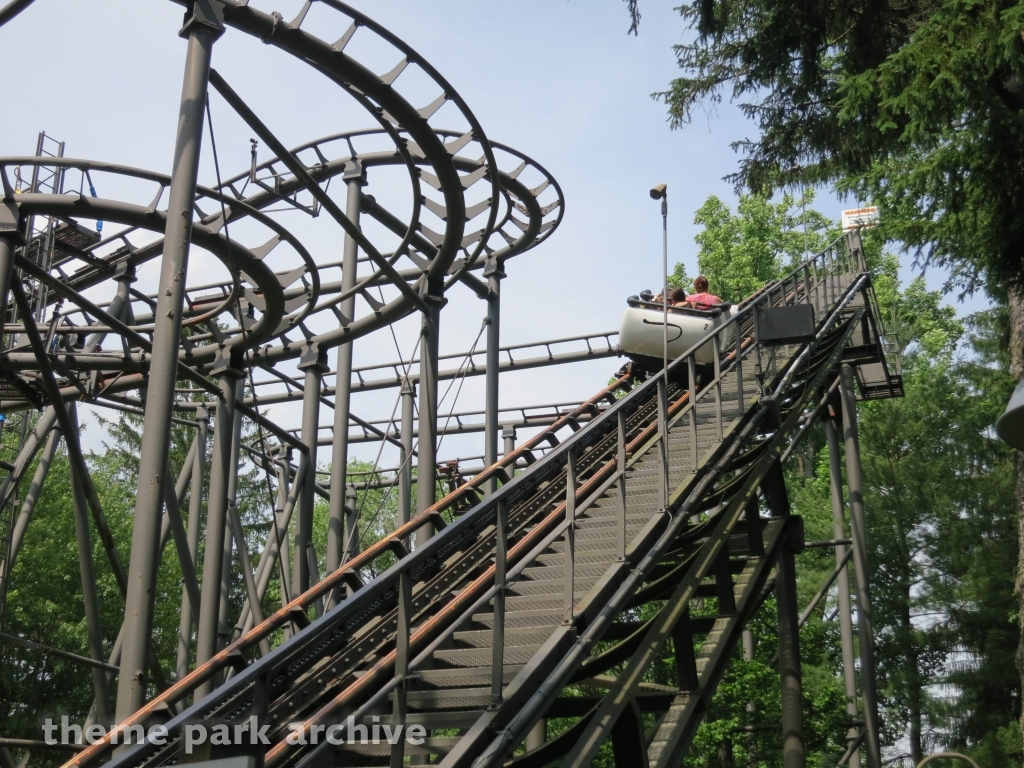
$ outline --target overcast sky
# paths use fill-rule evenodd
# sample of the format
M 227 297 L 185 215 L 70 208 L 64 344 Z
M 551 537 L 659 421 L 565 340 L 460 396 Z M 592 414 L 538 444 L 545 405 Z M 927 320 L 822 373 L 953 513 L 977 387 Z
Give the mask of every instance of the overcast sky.
M 670 189 L 669 259 L 686 263 L 689 274 L 696 274 L 693 213 L 710 194 L 734 202 L 733 189 L 722 178 L 737 168 L 730 142 L 756 135 L 737 110 L 727 105 L 680 131 L 669 130 L 664 105 L 650 98 L 678 72 L 671 47 L 683 40 L 683 24 L 669 2 L 645 1 L 639 37 L 627 36 L 628 14 L 622 0 L 522 0 L 501 4 L 482 0 L 361 0 L 353 4 L 400 36 L 441 72 L 468 103 L 489 137 L 530 154 L 559 180 L 567 203 L 562 227 L 544 245 L 509 262 L 503 290 L 503 344 L 616 329 L 626 295 L 660 284 L 661 246 L 659 206 L 647 197 L 650 186 L 665 181 Z M 40 129 L 67 143 L 66 155 L 123 163 L 168 173 L 170 166 L 186 42 L 177 37 L 182 7 L 165 0 L 40 0 L 0 31 L 0 48 L 18 76 L 8 87 L 0 133 L 0 154 L 32 154 Z M 289 145 L 370 123 L 344 94 L 283 53 L 230 29 L 214 48 L 214 64 Z M 602 386 L 622 361 L 606 360 L 503 377 L 502 407 L 585 398 Z M 466 350 L 477 336 L 485 306 L 460 286 L 453 290 L 442 320 L 442 353 Z M 222 172 L 227 176 L 247 168 L 250 133 L 216 97 L 212 102 Z M 357 362 L 397 359 L 390 335 L 377 334 L 356 344 Z M 389 416 L 396 392 L 357 396 L 353 407 L 366 418 Z M 482 381 L 471 381 L 462 390 L 457 409 L 483 406 Z M 450 439 L 441 454 L 479 454 L 479 440 Z M 252 3 L 290 19 L 302 4 L 295 0 Z M 842 204 L 826 192 L 819 197 L 817 209 L 837 218 Z M 408 320 L 398 329 L 399 343 L 408 355 L 416 323 Z M 212 163 L 205 145 L 201 182 L 214 183 Z M 297 409 L 283 409 L 275 415 L 289 426 L 297 426 Z M 313 254 L 319 259 L 335 261 L 341 249 L 331 246 Z M 381 73 L 395 62 L 374 62 Z M 373 450 L 363 447 L 358 454 L 372 459 Z

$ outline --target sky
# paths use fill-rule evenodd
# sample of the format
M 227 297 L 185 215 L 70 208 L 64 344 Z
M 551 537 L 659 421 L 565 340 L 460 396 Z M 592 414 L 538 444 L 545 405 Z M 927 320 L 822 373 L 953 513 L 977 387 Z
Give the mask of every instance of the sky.
M 667 124 L 665 106 L 650 95 L 665 88 L 678 71 L 671 46 L 684 41 L 685 28 L 672 3 L 643 2 L 639 36 L 628 35 L 629 17 L 623 0 L 523 0 L 501 4 L 480 0 L 358 0 L 352 4 L 405 40 L 446 77 L 469 105 L 490 139 L 515 147 L 546 167 L 562 187 L 567 208 L 559 231 L 539 247 L 508 262 L 502 290 L 502 344 L 514 344 L 617 329 L 625 297 L 661 283 L 661 224 L 659 208 L 647 193 L 654 184 L 668 183 L 670 262 L 681 261 L 696 275 L 693 214 L 710 194 L 735 203 L 734 189 L 722 178 L 735 170 L 738 158 L 729 143 L 756 135 L 756 128 L 728 103 L 675 132 Z M 66 142 L 66 154 L 169 172 L 186 42 L 178 37 L 182 8 L 166 0 L 39 0 L 0 32 L 0 48 L 9 62 L 20 62 L 18 82 L 0 126 L 0 155 L 32 155 L 39 130 Z M 230 29 L 214 46 L 214 65 L 286 144 L 293 146 L 316 137 L 372 124 L 352 101 L 299 61 Z M 623 361 L 608 359 L 502 376 L 501 407 L 585 399 L 601 388 Z M 452 289 L 441 322 L 441 353 L 464 352 L 476 339 L 486 307 L 462 286 Z M 223 176 L 245 171 L 249 164 L 249 133 L 225 103 L 210 101 Z M 399 359 L 393 339 L 386 331 L 356 342 L 356 365 Z M 352 408 L 364 418 L 387 418 L 393 410 L 397 391 L 355 395 Z M 340 243 L 311 226 L 308 234 L 318 261 L 339 259 Z M 441 457 L 480 455 L 478 436 L 446 439 Z M 469 379 L 459 392 L 456 411 L 483 406 L 483 381 Z M 395 327 L 399 351 L 407 357 L 418 326 L 412 318 Z M 302 4 L 298 0 L 254 1 L 254 5 L 292 18 Z M 836 219 L 845 204 L 824 189 L 815 207 Z M 218 277 L 216 264 L 195 258 L 189 281 Z M 208 144 L 204 149 L 199 181 L 211 185 L 216 179 Z M 285 406 L 272 412 L 285 427 L 298 426 L 299 409 Z M 110 181 L 100 195 L 139 194 Z M 87 429 L 86 448 L 100 449 L 101 430 Z M 374 71 L 385 72 L 396 62 L 374 61 L 374 50 L 365 53 Z M 376 447 L 360 446 L 355 455 L 374 461 Z M 937 288 L 943 275 L 932 273 L 927 281 Z M 980 308 L 984 300 L 976 299 L 960 311 Z

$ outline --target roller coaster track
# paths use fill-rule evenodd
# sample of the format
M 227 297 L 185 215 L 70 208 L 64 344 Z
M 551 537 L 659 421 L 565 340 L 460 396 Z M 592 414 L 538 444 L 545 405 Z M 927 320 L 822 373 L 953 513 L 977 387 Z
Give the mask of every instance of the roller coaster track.
M 587 766 L 609 738 L 618 765 L 678 766 L 725 671 L 742 630 L 773 586 L 772 571 L 804 545 L 800 518 L 790 513 L 781 463 L 827 400 L 842 363 L 855 366 L 861 398 L 899 395 L 900 381 L 887 367 L 881 326 L 858 236 L 854 232 L 751 297 L 728 324 L 640 385 L 623 376 L 385 539 L 355 557 L 139 710 L 123 725 L 164 723 L 169 738 L 115 749 L 108 738 L 79 752 L 67 765 L 129 768 L 248 753 L 262 766 L 401 765 L 406 758 L 449 766 Z M 207 744 L 185 757 L 187 726 L 265 724 L 270 745 L 218 747 Z M 815 307 L 814 338 L 783 345 L 761 339 L 764 314 L 787 304 Z M 349 719 L 369 725 L 421 724 L 430 734 L 420 745 L 347 743 L 341 731 L 323 728 Z M 544 718 L 562 718 L 571 725 L 540 746 L 523 751 L 528 732 Z M 672 645 L 678 676 L 675 686 L 647 682 L 650 668 Z M 260 641 L 285 628 L 293 635 L 261 658 Z M 700 368 L 694 356 L 702 344 L 713 344 L 715 364 Z M 188 704 L 193 689 L 210 679 L 219 685 L 202 700 Z M 332 591 L 344 596 L 335 608 L 320 616 L 321 601 Z M 495 476 L 502 485 L 488 497 L 482 491 Z M 541 459 L 534 453 L 542 442 L 554 446 Z M 655 714 L 653 729 L 644 727 L 647 714 Z M 511 467 L 529 464 L 514 477 Z

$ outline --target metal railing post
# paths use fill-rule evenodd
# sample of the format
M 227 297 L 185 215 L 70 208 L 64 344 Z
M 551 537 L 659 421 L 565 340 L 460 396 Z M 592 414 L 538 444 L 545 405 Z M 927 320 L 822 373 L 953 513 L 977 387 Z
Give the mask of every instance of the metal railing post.
M 761 359 L 761 348 L 759 340 L 760 308 L 755 306 L 752 313 L 753 319 L 753 351 L 755 371 L 755 378 L 760 388 L 763 388 L 764 382 L 764 372 Z
M 575 532 L 576 488 L 576 466 L 577 458 L 575 448 L 567 452 L 566 494 L 565 511 L 566 518 L 564 576 L 565 606 L 566 612 L 565 623 L 571 622 L 573 618 L 575 601 L 574 592 L 575 570 Z
M 822 309 L 821 282 L 817 263 L 820 256 L 816 255 L 810 262 L 814 281 L 815 300 L 815 304 L 818 309 Z
M 745 411 L 745 400 L 743 370 L 743 357 L 742 340 L 740 330 L 740 324 L 738 321 L 733 323 L 733 335 L 735 347 L 735 359 L 734 366 L 736 374 L 735 376 L 737 391 L 737 410 L 736 417 L 739 418 Z
M 625 559 L 626 539 L 626 517 L 627 513 L 626 500 L 627 491 L 626 486 L 626 440 L 627 436 L 626 425 L 626 417 L 624 412 L 621 408 L 617 415 L 617 469 L 619 476 L 617 483 L 618 491 L 618 522 L 619 536 L 617 558 L 620 562 Z
M 697 389 L 697 374 L 695 356 L 691 354 L 687 359 L 688 371 L 688 397 L 690 408 L 690 443 L 692 467 L 696 468 L 699 460 L 698 451 L 697 426 L 697 403 L 696 399 Z M 664 504 L 667 508 L 667 493 Z M 658 397 L 663 397 L 660 389 Z M 666 446 L 666 458 L 667 456 L 667 444 Z
M 395 674 L 399 681 L 394 693 L 394 702 L 392 712 L 392 724 L 393 732 L 401 735 L 392 746 L 390 760 L 390 768 L 402 768 L 404 761 L 405 730 L 407 710 L 408 676 L 412 605 L 412 576 L 407 568 L 399 574 L 398 587 L 396 641 Z M 407 540 L 402 542 L 402 547 L 396 547 L 396 557 L 404 550 L 407 551 Z
M 492 654 L 492 678 L 491 682 L 490 707 L 496 709 L 502 703 L 504 632 L 505 596 L 507 564 L 508 532 L 508 511 L 507 502 L 503 496 L 497 503 L 496 518 L 495 592 L 494 596 Z
M 716 383 L 716 417 L 718 440 L 721 441 L 724 436 L 724 432 L 722 404 L 721 359 L 718 333 L 712 338 L 714 357 L 714 375 Z

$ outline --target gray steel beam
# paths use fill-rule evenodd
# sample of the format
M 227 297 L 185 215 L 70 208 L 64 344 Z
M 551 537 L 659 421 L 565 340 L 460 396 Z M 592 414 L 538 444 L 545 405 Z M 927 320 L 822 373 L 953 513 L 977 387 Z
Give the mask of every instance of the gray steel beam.
M 194 205 L 208 81 L 213 44 L 223 27 L 195 12 L 187 25 L 188 43 L 170 192 L 159 283 L 160 288 L 154 320 L 153 347 L 148 379 L 145 424 L 143 432 L 130 564 L 131 576 L 126 597 L 124 642 L 119 680 L 115 721 L 119 723 L 142 706 L 146 697 L 147 680 L 141 671 L 145 668 L 152 633 L 160 520 L 171 431 L 171 415 L 178 370 L 178 353 Z
M 308 450 L 308 462 L 306 466 L 306 476 L 299 499 L 299 511 L 294 540 L 294 553 L 292 581 L 293 589 L 299 593 L 304 592 L 318 579 L 311 572 L 310 552 L 313 546 L 312 536 L 315 499 L 315 481 L 321 381 L 328 368 L 326 362 L 326 351 L 314 345 L 304 350 L 298 367 L 304 372 L 304 389 L 302 439 Z M 332 503 L 339 501 L 332 497 Z
M 495 431 L 496 435 L 507 429 L 529 429 L 546 427 L 555 424 L 562 416 L 554 413 L 550 415 L 543 415 L 521 419 L 512 422 L 496 419 L 501 426 Z M 380 442 L 384 440 L 393 444 L 398 442 L 401 449 L 399 424 L 398 440 L 394 431 L 388 433 L 378 430 L 371 432 L 349 432 L 348 445 Z M 488 432 L 486 423 L 459 423 L 447 423 L 437 430 L 437 436 Z M 593 415 L 588 413 L 579 415 L 576 420 L 581 424 L 589 422 Z M 331 446 L 334 438 L 322 437 L 318 441 L 319 446 Z M 413 438 L 418 437 L 419 431 L 414 429 Z M 446 421 L 449 416 L 442 416 L 438 421 Z M 486 457 L 481 457 L 487 467 Z
M 221 650 L 230 642 L 232 633 L 229 618 L 229 598 L 232 580 L 232 543 L 234 539 L 230 518 L 232 509 L 236 506 L 237 494 L 237 487 L 243 418 L 241 411 L 235 407 L 231 424 L 231 444 L 227 480 L 227 500 L 222 557 L 220 600 L 218 613 L 217 652 Z M 234 402 L 237 406 L 244 394 L 245 379 L 244 374 L 235 381 L 235 397 Z M 238 557 L 241 563 L 241 552 Z
M 806 768 L 803 726 L 802 697 L 802 679 L 800 657 L 795 561 L 793 550 L 794 542 L 788 540 L 780 553 L 775 587 L 778 619 L 779 645 L 779 666 L 781 690 L 781 713 L 783 744 L 783 768 Z
M 306 454 L 301 454 L 295 480 L 289 491 L 285 474 L 281 467 L 277 467 L 278 485 L 278 498 L 276 503 L 274 524 L 268 534 L 267 542 L 260 556 L 255 575 L 257 584 L 257 593 L 260 600 L 264 597 L 280 554 L 283 553 L 282 580 L 282 604 L 289 602 L 288 580 L 284 578 L 283 571 L 287 570 L 287 535 L 292 513 L 297 502 L 298 494 L 308 475 L 304 463 L 308 461 Z M 256 624 L 247 598 L 235 628 L 239 636 L 245 634 Z
M 166 526 L 174 542 L 181 570 L 184 587 L 194 605 L 198 606 L 200 601 L 200 593 L 195 566 L 195 559 L 190 547 L 188 534 L 181 516 L 180 504 L 176 490 L 168 482 L 165 486 L 165 516 Z M 184 473 L 191 474 L 192 452 L 197 448 L 193 439 L 193 448 L 189 453 L 182 471 Z M 161 527 L 161 554 L 164 546 L 163 521 Z M 174 476 L 168 464 L 167 471 L 168 478 Z M 187 488 L 187 481 L 182 485 Z
M 414 306 L 426 312 L 427 308 L 423 299 L 401 276 L 346 215 L 310 175 L 303 163 L 297 158 L 278 140 L 216 71 L 211 71 L 210 81 L 213 85 L 238 114 L 303 185 L 314 198 L 342 228 L 346 233 L 356 241 L 373 261 L 375 265 L 406 298 Z
M 278 570 L 281 587 L 281 604 L 284 608 L 290 602 L 292 594 L 290 578 L 289 551 L 289 531 L 287 525 L 283 525 L 279 543 L 278 560 Z M 291 453 L 286 447 L 281 453 L 280 459 L 276 465 L 278 481 L 278 499 L 276 507 L 284 511 L 288 498 L 293 495 L 297 501 L 297 492 L 289 493 L 290 469 L 290 459 Z M 291 636 L 291 625 L 287 623 L 283 629 L 285 640 Z M 296 481 L 300 480 L 297 475 Z
M 188 529 L 187 533 L 189 550 L 193 563 L 197 563 L 199 538 L 200 536 L 207 438 L 208 438 L 209 416 L 207 410 L 204 408 L 197 411 L 196 418 L 199 424 L 199 428 L 196 438 L 196 452 L 193 462 L 189 506 Z M 189 598 L 187 588 L 183 587 L 179 633 L 178 655 L 176 666 L 176 676 L 179 681 L 188 673 L 191 644 L 193 617 L 199 613 Z
M 117 673 L 120 669 L 112 664 L 47 646 L 19 637 L 0 632 L 0 642 L 6 643 L 45 654 L 62 658 L 87 666 L 95 668 L 111 673 Z
M 0 238 L 0 322 L 6 320 L 11 278 L 14 260 L 14 240 L 10 234 L 2 234 Z M 16 228 L 18 222 L 15 215 L 17 211 L 14 206 L 7 207 L 7 201 L 3 199 L 0 204 L 5 209 L 0 212 L 0 226 L 5 230 L 9 227 Z M 7 212 L 10 212 L 12 221 L 4 221 Z
M 843 566 L 838 576 L 838 606 L 847 714 L 851 721 L 858 720 L 857 690 L 853 630 L 848 567 Z M 829 418 L 824 418 L 824 425 L 829 455 L 829 464 L 834 538 L 840 539 L 846 536 L 846 527 L 838 435 L 834 422 Z M 836 545 L 835 552 L 837 567 L 849 559 L 850 555 L 845 545 Z M 850 768 L 860 768 L 860 749 L 852 749 L 849 761 Z M 859 738 L 859 728 L 851 725 L 847 734 L 848 745 Z
M 89 652 L 90 657 L 99 664 L 104 663 L 103 636 L 99 598 L 95 574 L 88 508 L 83 483 L 72 481 L 72 501 L 79 560 L 80 573 Z M 108 698 L 107 675 L 102 668 L 93 665 L 92 671 L 96 719 L 103 725 L 111 725 Z M 78 426 L 76 403 L 69 403 L 68 408 L 68 417 L 76 431 Z
M 349 342 L 337 346 L 336 388 L 334 400 L 334 423 L 332 452 L 331 501 L 329 506 L 326 563 L 326 571 L 331 574 L 340 566 L 345 556 L 345 497 L 348 457 L 350 403 L 350 390 L 353 356 L 353 344 Z M 343 176 L 347 186 L 346 212 L 350 220 L 358 227 L 360 210 L 361 188 L 366 182 L 365 170 L 355 161 L 352 168 L 347 168 Z M 358 269 L 358 242 L 346 233 L 344 243 L 342 273 L 342 292 L 348 291 L 356 284 Z M 349 319 L 355 316 L 355 295 L 341 301 L 338 309 L 342 316 Z M 327 608 L 333 607 L 336 602 L 336 595 L 333 591 L 328 599 Z
M 0 10 L 0 28 L 28 7 L 35 0 L 12 0 Z
M 529 369 L 567 363 L 622 356 L 621 350 L 616 346 L 609 346 L 599 349 L 589 347 L 584 351 L 562 353 L 548 352 L 540 356 L 516 359 L 510 354 L 517 349 L 527 349 L 577 341 L 587 341 L 593 338 L 608 338 L 616 333 L 589 335 L 581 337 L 544 341 L 528 345 L 515 345 L 498 349 L 503 358 L 499 368 L 501 372 Z M 407 363 L 403 362 L 365 369 L 355 369 L 357 379 L 351 382 L 351 392 L 358 392 L 400 387 L 405 375 L 403 371 Z M 475 376 L 486 375 L 487 368 L 486 359 L 481 363 L 473 362 L 468 366 L 442 369 L 438 373 L 438 381 L 448 380 L 464 376 Z M 368 370 L 384 370 L 388 368 L 394 369 L 394 376 L 383 378 L 364 380 L 361 375 Z M 463 360 L 468 353 L 461 353 L 456 355 L 446 355 L 438 359 L 449 360 Z M 285 400 L 275 400 L 273 395 L 268 398 L 260 396 L 260 404 L 269 404 Z M 409 378 L 415 383 L 420 383 L 421 374 L 410 374 Z M 336 389 L 328 387 L 324 392 L 328 395 L 334 393 Z M 412 363 L 419 363 L 420 359 L 413 359 Z
M 210 478 L 201 598 L 196 646 L 196 666 L 201 665 L 213 657 L 217 651 L 223 554 L 227 518 L 228 490 L 236 382 L 242 374 L 226 364 L 219 376 L 221 398 L 217 404 Z M 212 690 L 213 684 L 212 679 L 197 687 L 195 697 L 197 702 Z
M 487 263 L 484 272 L 488 284 L 487 333 L 486 347 L 485 418 L 484 464 L 491 467 L 498 459 L 498 430 L 500 359 L 500 292 L 501 280 L 505 275 L 503 271 L 503 264 L 497 261 Z M 497 478 L 492 476 L 485 484 L 485 491 L 488 496 L 497 490 Z
M 59 389 L 54 372 L 20 280 L 12 280 L 11 287 L 19 312 L 22 316 L 31 347 L 39 362 L 42 386 L 55 407 L 56 418 L 65 439 L 73 480 L 84 492 L 86 502 L 91 511 L 119 588 L 124 596 L 128 591 L 127 577 L 122 565 L 110 530 L 101 507 L 79 442 L 77 430 L 71 419 L 67 409 L 61 401 Z M 158 687 L 164 687 L 162 672 L 151 651 L 148 647 L 142 665 L 148 664 Z M 140 666 L 135 674 L 140 681 L 145 678 L 144 666 Z
M 245 535 L 240 516 L 236 505 L 232 503 L 228 508 L 230 527 L 237 551 L 245 585 L 249 609 L 256 624 L 262 623 L 263 615 L 260 604 L 262 597 L 259 593 L 251 566 Z M 265 656 L 270 653 L 270 641 L 265 637 L 260 640 L 259 645 L 261 655 Z
M 440 315 L 444 300 L 440 294 L 433 294 L 428 299 L 428 311 L 423 313 L 421 329 L 420 358 L 419 417 L 418 422 L 420 435 L 417 446 L 417 513 L 422 513 L 434 504 L 436 497 L 436 476 L 438 397 L 438 367 Z M 429 523 L 417 530 L 416 545 L 422 545 L 433 534 L 433 525 Z
M 0 508 L 10 502 L 25 472 L 30 466 L 37 452 L 56 422 L 56 412 L 52 406 L 48 406 L 40 416 L 32 432 L 28 436 L 14 463 L 14 470 L 9 472 L 0 486 Z
M 44 439 L 49 435 L 45 451 L 37 465 L 36 471 L 18 517 L 10 534 L 5 562 L 0 562 L 0 616 L 5 602 L 10 577 L 16 557 L 48 471 L 59 445 L 60 433 L 53 431 L 57 418 L 55 407 L 51 404 L 40 416 L 31 434 L 16 458 L 14 470 L 8 473 L 0 487 L 0 508 L 6 506 L 15 492 L 24 473 L 31 464 Z M 135 278 L 126 272 L 118 277 L 118 289 L 108 308 L 114 316 L 119 316 L 125 307 L 130 283 Z M 105 337 L 105 332 L 93 333 L 85 345 L 84 351 L 95 351 Z M 3 298 L 5 302 L 10 286 L 8 274 L 3 293 Z M 6 303 L 0 309 L 0 317 L 5 317 L 6 308 Z
M 406 380 L 401 391 L 401 444 L 399 473 L 399 502 L 396 525 L 400 527 L 410 521 L 412 506 L 412 465 L 414 432 L 413 427 L 415 399 L 415 384 Z
M 840 387 L 850 512 L 855 568 L 858 642 L 860 652 L 861 688 L 863 699 L 863 713 L 866 731 L 865 746 L 865 758 L 868 768 L 881 768 L 875 659 L 869 587 L 865 522 L 854 382 L 854 372 L 851 364 L 843 363 L 840 370 L 841 382 Z
M 503 447 L 503 455 L 507 456 L 515 451 L 517 434 L 515 425 L 505 424 L 502 429 Z
M 12 572 L 28 526 L 31 520 L 44 482 L 59 446 L 61 435 L 59 428 L 52 427 L 46 445 L 41 455 L 32 480 L 11 534 L 6 561 L 2 566 L 5 580 L 4 589 L 6 595 L 6 586 Z

